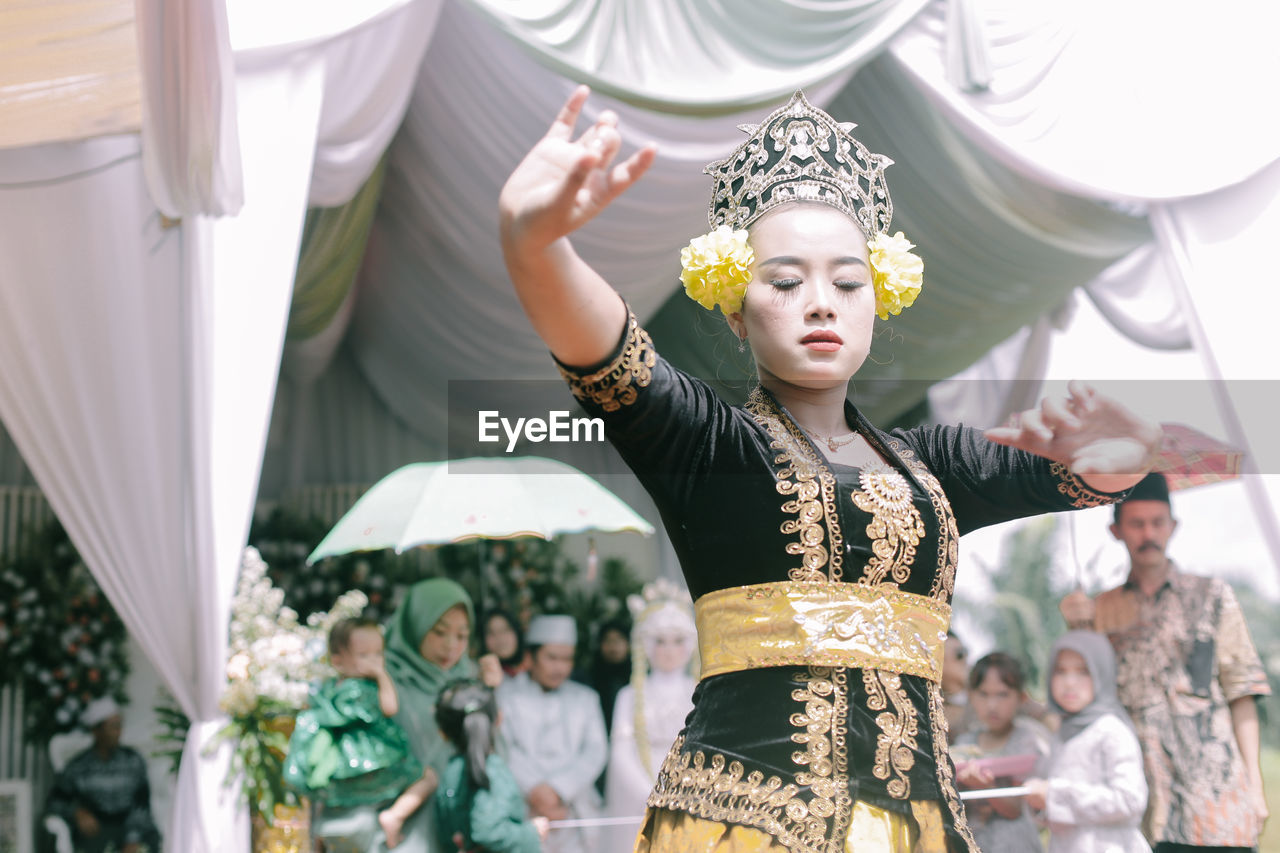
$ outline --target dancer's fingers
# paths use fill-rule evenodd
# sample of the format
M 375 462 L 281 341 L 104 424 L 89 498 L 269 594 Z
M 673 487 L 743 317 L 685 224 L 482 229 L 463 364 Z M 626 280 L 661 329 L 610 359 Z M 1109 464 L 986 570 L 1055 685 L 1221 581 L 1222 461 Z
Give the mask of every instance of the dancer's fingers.
M 559 139 L 570 140 L 580 114 L 590 92 L 589 86 L 581 85 L 574 90 L 557 115 L 548 131 L 547 136 Z
M 1040 411 L 1042 422 L 1056 433 L 1060 430 L 1070 431 L 1078 429 L 1081 425 L 1080 420 L 1068 410 L 1067 406 L 1062 400 L 1055 398 L 1045 398 L 1041 405 Z
M 1097 391 L 1091 386 L 1078 380 L 1071 380 L 1068 384 L 1068 391 L 1073 407 L 1077 414 L 1090 414 L 1095 411 L 1099 403 Z
M 656 158 L 657 149 L 655 144 L 650 143 L 635 153 L 625 161 L 615 166 L 610 173 L 610 188 L 616 193 L 620 193 L 636 182 L 652 165 Z

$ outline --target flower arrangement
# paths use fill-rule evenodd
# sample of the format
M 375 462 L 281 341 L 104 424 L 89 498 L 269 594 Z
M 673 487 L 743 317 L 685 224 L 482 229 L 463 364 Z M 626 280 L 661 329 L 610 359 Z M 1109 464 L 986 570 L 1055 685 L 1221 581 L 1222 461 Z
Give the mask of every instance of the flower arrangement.
M 313 613 L 327 611 L 339 594 L 351 590 L 361 590 L 366 594 L 368 602 L 362 615 L 383 622 L 391 615 L 393 599 L 405 588 L 424 576 L 423 557 L 419 554 L 396 555 L 392 550 L 361 552 L 326 558 L 308 567 L 304 560 L 325 535 L 331 525 L 320 519 L 277 507 L 270 514 L 254 518 L 248 542 L 256 548 L 269 567 L 268 573 L 275 586 L 284 590 L 284 602 L 304 619 Z
M 246 548 L 232 608 L 226 686 L 220 704 L 231 720 L 215 737 L 214 744 L 230 740 L 235 746 L 230 778 L 240 776 L 251 810 L 271 821 L 277 803 L 296 804 L 296 796 L 283 785 L 282 764 L 294 715 L 306 707 L 312 683 L 334 674 L 327 662 L 327 635 L 335 621 L 359 615 L 369 601 L 363 592 L 355 590 L 342 594 L 328 612 L 316 612 L 300 622 L 297 612 L 284 605 L 284 591 L 271 584 L 266 564 L 254 548 Z
M 52 736 L 76 729 L 82 711 L 92 700 L 109 695 L 123 704 L 127 701 L 124 688 L 129 671 L 125 627 L 76 551 L 60 523 L 55 520 L 30 534 L 25 544 L 0 564 L 0 683 L 20 685 L 24 699 L 24 737 L 33 743 L 47 743 Z

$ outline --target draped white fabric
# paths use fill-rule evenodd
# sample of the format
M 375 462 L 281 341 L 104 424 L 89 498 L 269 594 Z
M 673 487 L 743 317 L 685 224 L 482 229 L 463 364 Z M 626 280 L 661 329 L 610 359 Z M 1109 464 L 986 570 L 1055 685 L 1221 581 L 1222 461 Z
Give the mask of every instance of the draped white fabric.
M 225 787 L 227 751 L 207 756 L 204 748 L 218 727 L 230 597 L 256 494 L 303 217 L 313 186 L 320 200 L 332 203 L 354 194 L 376 165 L 403 111 L 439 3 L 395 3 L 355 20 L 303 16 L 307 32 L 247 28 L 242 8 L 237 33 L 247 45 L 230 75 L 222 4 L 139 9 L 139 27 L 150 110 L 141 145 L 128 138 L 0 153 L 0 303 L 0 330 L 12 351 L 0 381 L 0 416 L 85 559 L 193 723 L 177 787 L 167 843 L 174 851 L 223 851 L 247 847 L 247 824 L 233 789 Z M 180 227 L 164 231 L 154 209 L 187 214 Z M 46 243 L 52 233 L 79 251 Z M 199 213 L 239 213 L 214 220 Z
M 717 0 L 541 0 L 469 0 L 499 28 L 558 73 L 638 105 L 669 112 L 707 114 L 763 106 L 855 67 L 874 55 L 929 0 L 851 0 L 822 4 L 793 0 L 760 0 L 750 3 L 728 3 Z
M 225 0 L 138 0 L 135 4 L 138 52 L 141 67 L 143 160 L 148 187 L 157 207 L 168 216 L 236 214 L 243 203 L 243 188 L 237 128 L 233 66 Z
M 0 191 L 0 327 L 6 368 L 0 378 L 0 416 L 87 563 L 194 725 L 178 782 L 168 844 L 174 851 L 224 851 L 248 842 L 243 809 L 224 785 L 226 754 L 206 755 L 203 748 L 218 725 L 218 700 L 224 686 L 228 608 L 255 496 L 279 359 L 322 99 L 323 65 L 317 60 L 242 73 L 237 82 L 245 184 L 254 193 L 236 218 L 192 217 L 166 232 L 144 190 L 136 137 L 5 152 L 1 184 L 40 175 L 46 186 Z M 78 251 L 32 251 L 54 234 L 73 239 Z
M 208 552 L 197 554 L 192 543 L 211 520 L 194 518 L 195 459 L 209 448 L 201 443 L 211 425 L 195 421 L 192 397 L 203 384 L 212 353 L 198 351 L 188 331 L 205 317 L 198 300 L 208 275 L 186 288 L 182 271 L 194 249 L 178 229 L 163 231 L 151 200 L 145 195 L 137 138 L 111 138 L 82 144 L 7 152 L 0 165 L 6 177 L 38 171 L 57 183 L 38 190 L 0 192 L 0 335 L 5 369 L 0 376 L 0 414 L 36 478 L 91 570 L 183 708 L 198 724 L 214 716 L 222 674 L 229 586 Z M 220 779 L 226 763 L 191 750 L 180 791 L 192 788 L 198 767 L 202 779 Z M 221 832 L 237 825 L 231 791 L 205 784 L 206 810 L 223 805 Z M 58 233 L 75 235 L 76 251 L 30 251 Z M 224 462 L 252 470 L 251 460 L 236 447 Z M 249 311 L 239 325 L 260 323 L 261 314 Z M 67 209 L 78 210 L 80 219 L 68 221 Z
M 403 130 L 392 150 L 389 174 L 348 341 L 357 363 L 391 411 L 435 446 L 443 447 L 447 415 L 446 380 L 493 378 L 555 378 L 554 369 L 511 292 L 496 244 L 496 198 L 504 176 L 539 134 L 573 84 L 507 47 L 484 20 L 456 5 L 444 10 Z M 840 81 L 812 92 L 814 99 L 861 123 L 864 141 L 898 161 L 889 171 L 900 225 L 925 251 L 929 296 L 891 325 L 895 333 L 875 350 L 886 366 L 869 366 L 871 377 L 935 381 L 965 366 L 1113 261 L 1150 238 L 1145 221 L 1022 182 L 947 126 L 893 68 L 878 60 L 845 85 Z M 743 138 L 735 125 L 758 114 L 702 119 L 655 114 L 597 95 L 591 108 L 617 110 L 626 146 L 657 140 L 659 157 L 650 173 L 601 218 L 576 235 L 575 245 L 648 322 L 677 290 L 678 249 L 705 228 L 706 181 L 701 168 Z M 703 341 L 679 332 L 662 338 L 663 353 L 702 376 L 717 376 L 720 355 Z M 982 317 L 983 331 L 953 322 L 956 315 Z
M 1278 160 L 1248 183 L 1205 196 L 1153 207 L 1152 218 L 1161 250 L 1176 270 L 1174 281 L 1184 299 L 1190 334 L 1203 358 L 1215 401 L 1224 418 L 1231 442 L 1250 451 L 1245 484 L 1269 548 L 1280 566 L 1280 522 L 1264 483 L 1280 481 L 1280 451 L 1273 437 L 1280 364 L 1274 357 L 1274 347 L 1261 343 L 1275 339 L 1275 320 L 1280 314 L 1280 279 L 1274 260 L 1275 236 L 1280 233 L 1280 164 Z
M 1002 162 L 1034 181 L 1060 191 L 1103 199 L 1168 199 L 1210 192 L 1242 181 L 1272 162 L 1280 151 L 1280 127 L 1259 97 L 1280 79 L 1280 55 L 1272 44 L 1280 6 L 1256 0 L 1223 0 L 1210 10 L 1158 0 L 1039 0 L 981 0 L 984 29 L 989 42 L 993 79 L 985 92 L 960 92 L 947 78 L 945 6 L 934 2 L 895 39 L 889 51 L 941 110 Z
M 497 246 L 497 194 L 506 175 L 546 126 L 574 85 L 514 50 L 482 19 L 455 3 L 443 9 L 404 127 L 393 148 L 382 203 L 365 266 L 376 275 L 359 299 L 348 340 L 359 366 L 389 407 L 437 446 L 442 448 L 447 411 L 446 380 L 555 378 L 557 374 L 511 291 Z M 705 185 L 698 176 L 704 164 L 743 136 L 735 127 L 750 114 L 705 120 L 648 113 L 604 97 L 595 98 L 591 110 L 614 109 L 624 114 L 622 129 L 630 148 L 650 139 L 659 142 L 659 159 L 647 177 L 577 238 L 576 248 L 647 318 L 671 293 L 679 247 L 705 228 Z M 815 99 L 830 100 L 836 85 L 815 89 Z
M 328 207 L 340 205 L 353 197 L 377 165 L 402 120 L 417 76 L 417 68 L 431 39 L 443 0 L 381 0 L 375 3 L 292 3 L 265 9 L 257 0 L 234 0 L 229 6 L 237 67 L 241 69 L 277 65 L 298 57 L 310 57 L 322 61 L 324 71 L 323 106 L 320 118 L 309 201 L 313 206 Z

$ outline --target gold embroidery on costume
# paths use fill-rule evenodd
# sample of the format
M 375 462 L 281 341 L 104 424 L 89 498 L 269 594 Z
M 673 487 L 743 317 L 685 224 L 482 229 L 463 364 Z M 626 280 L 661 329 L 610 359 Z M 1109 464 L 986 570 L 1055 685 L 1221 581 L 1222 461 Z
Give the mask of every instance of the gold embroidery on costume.
M 793 784 L 784 784 L 779 777 L 754 771 L 746 775 L 744 766 L 715 752 L 709 756 L 701 750 L 685 754 L 683 735 L 677 739 L 668 753 L 648 802 L 649 807 L 673 809 L 711 820 L 726 821 L 759 828 L 774 837 L 792 853 L 841 853 L 853 806 L 848 790 L 847 746 L 844 740 L 848 713 L 846 671 L 842 668 L 810 667 L 796 679 L 805 686 L 792 692 L 792 697 L 804 707 L 790 719 L 797 730 L 790 739 L 805 748 L 791 754 L 797 768 Z M 808 786 L 808 799 L 801 795 L 800 786 Z
M 954 771 L 949 757 L 948 736 L 948 726 L 945 715 L 944 705 L 940 684 L 929 682 L 927 686 L 929 698 L 929 716 L 934 757 L 937 768 L 937 776 L 941 793 L 951 813 L 954 827 L 966 843 L 971 853 L 977 853 L 978 845 L 967 822 L 964 809 L 954 782 Z
M 623 346 L 618 355 L 602 368 L 586 375 L 580 375 L 558 364 L 559 370 L 576 399 L 597 404 L 606 412 L 613 412 L 637 400 L 637 388 L 647 387 L 652 379 L 652 369 L 656 363 L 656 352 L 650 335 L 639 325 L 634 313 L 628 312 L 627 326 Z
M 882 712 L 874 718 L 881 731 L 878 736 L 873 774 L 877 779 L 887 780 L 886 791 L 895 799 L 909 799 L 911 790 L 908 773 L 915 765 L 914 751 L 917 747 L 918 719 L 916 710 L 903 688 L 899 674 L 864 668 L 862 672 L 869 710 Z
M 798 784 L 810 786 L 813 796 L 808 805 L 808 813 L 822 820 L 821 829 L 825 835 L 825 821 L 836 814 L 835 799 L 840 789 L 835 780 L 831 737 L 835 715 L 834 703 L 835 685 L 828 679 L 826 670 L 810 668 L 809 673 L 798 679 L 808 686 L 793 691 L 792 698 L 804 704 L 804 711 L 792 715 L 791 723 L 802 731 L 791 734 L 791 741 L 805 746 L 805 750 L 793 752 L 793 763 L 809 769 L 796 772 L 795 779 Z M 806 816 L 798 810 L 795 817 L 801 819 Z
M 744 778 L 745 769 L 739 761 L 726 762 L 724 755 L 712 754 L 709 761 L 702 749 L 691 753 L 683 752 L 684 736 L 679 736 L 669 751 L 647 803 L 649 807 L 674 809 L 711 820 L 728 821 L 756 827 L 772 835 L 794 853 L 826 853 L 807 839 L 807 817 L 796 819 L 793 815 L 808 815 L 808 807 L 797 795 L 800 789 L 794 784 L 784 785 L 779 777 L 753 771 Z
M 852 501 L 860 509 L 872 516 L 872 521 L 865 530 L 870 540 L 873 555 L 864 569 L 861 582 L 870 585 L 878 584 L 887 577 L 900 584 L 908 580 L 916 554 L 916 548 L 925 533 L 923 520 L 913 502 L 910 484 L 900 473 L 882 464 L 863 468 L 859 476 L 860 490 L 852 492 Z
M 702 595 L 695 604 L 702 678 L 749 669 L 787 665 L 834 666 L 880 669 L 940 681 L 946 632 L 951 612 L 950 606 L 931 597 L 914 594 L 889 586 L 871 586 L 860 583 L 812 583 L 780 582 L 726 588 Z
M 1054 461 L 1050 466 L 1050 470 L 1059 480 L 1057 488 L 1059 492 L 1071 499 L 1071 505 L 1076 508 L 1087 508 L 1114 503 L 1117 496 L 1111 495 L 1095 490 L 1090 487 L 1064 464 Z
M 798 534 L 797 541 L 787 543 L 787 554 L 801 556 L 801 566 L 789 569 L 789 580 L 804 582 L 839 581 L 842 573 L 843 541 L 837 512 L 835 478 L 804 438 L 800 430 L 784 416 L 758 386 L 749 396 L 745 408 L 770 436 L 770 446 L 774 451 L 776 487 L 779 494 L 793 498 L 782 505 L 783 512 L 797 516 L 783 522 L 779 530 L 786 535 Z M 830 551 L 823 543 L 830 531 Z
M 937 479 L 915 456 L 914 452 L 897 439 L 891 439 L 888 444 L 928 492 L 938 525 L 937 563 L 938 569 L 931 588 L 930 595 L 942 601 L 950 601 L 954 591 L 955 576 L 958 563 L 959 539 L 958 527 L 950 503 Z
M 846 737 L 848 729 L 848 701 L 847 668 L 839 667 L 832 670 L 832 682 L 834 686 L 834 716 L 832 730 L 832 752 L 834 763 L 834 775 L 837 786 L 836 809 L 832 824 L 832 838 L 838 839 L 846 836 L 850 824 L 853 807 L 853 801 L 848 790 L 848 749 Z

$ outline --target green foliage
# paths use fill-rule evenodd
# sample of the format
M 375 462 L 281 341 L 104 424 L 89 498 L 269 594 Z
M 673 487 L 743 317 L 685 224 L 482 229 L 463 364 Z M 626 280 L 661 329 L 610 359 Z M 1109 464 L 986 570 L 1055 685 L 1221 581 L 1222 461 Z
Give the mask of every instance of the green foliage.
M 989 630 L 995 641 L 995 648 L 1019 658 L 1027 669 L 1029 690 L 1043 695 L 1046 659 L 1052 642 L 1066 630 L 1057 604 L 1066 590 L 1055 586 L 1050 570 L 1053 543 L 1058 521 L 1052 516 L 1043 516 L 1027 523 L 1011 534 L 1006 541 L 1000 566 L 990 569 L 988 576 L 997 593 L 990 602 L 979 602 L 963 598 L 962 586 L 955 599 L 956 608 Z
M 1276 618 L 1276 603 L 1265 598 L 1250 586 L 1234 585 L 1235 591 L 1271 687 L 1272 695 L 1258 703 L 1262 724 L 1262 742 L 1273 750 L 1280 750 L 1280 673 L 1280 622 Z M 1280 770 L 1280 759 L 1275 766 Z
M 179 769 L 190 725 L 189 719 L 169 693 L 162 688 L 160 700 L 153 708 L 159 729 L 153 740 L 161 747 L 152 753 L 153 757 L 166 758 L 170 763 L 169 771 L 176 777 Z
M 129 672 L 125 627 L 76 551 L 61 524 L 54 520 L 28 537 L 24 546 L 0 563 L 0 684 L 18 684 L 23 691 L 25 713 L 24 736 L 33 743 L 46 743 L 54 735 L 75 729 L 83 709 L 93 700 L 108 695 L 126 704 L 125 683 Z
M 256 548 L 269 568 L 269 576 L 276 587 L 285 591 L 285 604 L 297 612 L 302 620 L 314 613 L 326 612 L 341 593 L 359 589 L 369 598 L 363 615 L 384 622 L 391 614 L 394 601 L 407 586 L 427 576 L 422 567 L 424 562 L 419 554 L 396 555 L 392 550 L 361 552 L 322 559 L 312 566 L 305 565 L 305 559 L 328 532 L 329 526 L 324 521 L 278 508 L 265 518 L 255 518 L 250 533 L 249 544 Z
M 273 822 L 276 804 L 297 805 L 300 799 L 284 782 L 283 765 L 297 709 L 281 705 L 274 709 L 270 703 L 262 702 L 254 713 L 234 716 L 229 724 L 216 734 L 206 749 L 212 751 L 225 741 L 231 741 L 233 748 L 232 764 L 227 777 L 228 785 L 238 777 L 242 786 L 242 792 L 252 811 L 262 816 L 269 824 Z

